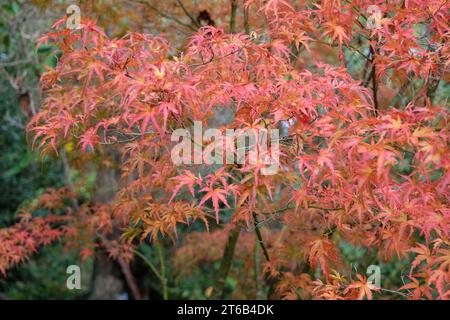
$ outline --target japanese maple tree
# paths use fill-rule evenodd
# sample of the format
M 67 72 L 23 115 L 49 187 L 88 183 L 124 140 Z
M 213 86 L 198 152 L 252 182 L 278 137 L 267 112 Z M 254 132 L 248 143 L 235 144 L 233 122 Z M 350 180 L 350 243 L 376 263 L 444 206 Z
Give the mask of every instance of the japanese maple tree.
M 79 30 L 66 29 L 65 18 L 55 23 L 52 31 L 42 37 L 42 43 L 52 43 L 61 53 L 56 68 L 48 70 L 41 78 L 43 100 L 40 112 L 29 123 L 28 132 L 32 146 L 44 156 L 67 156 L 75 167 L 91 165 L 121 172 L 114 196 L 106 200 L 79 202 L 70 185 L 62 191 L 52 191 L 39 202 L 60 214 L 34 218 L 30 208 L 18 224 L 0 231 L 0 268 L 2 272 L 29 256 L 38 246 L 59 239 L 78 248 L 84 257 L 92 254 L 99 238 L 112 257 L 127 265 L 133 258 L 141 241 L 158 244 L 164 236 L 178 242 L 180 226 L 183 231 L 183 242 L 172 259 L 182 272 L 191 272 L 198 263 L 220 261 L 220 269 L 210 297 L 222 298 L 233 257 L 253 268 L 245 268 L 242 287 L 254 278 L 254 266 L 262 266 L 261 280 L 271 298 L 368 299 L 389 294 L 369 281 L 364 271 L 354 272 L 341 253 L 340 243 L 348 243 L 375 253 L 377 261 L 412 258 L 402 286 L 394 289 L 400 296 L 416 299 L 450 299 L 449 127 L 447 102 L 438 96 L 449 75 L 449 3 L 443 0 L 349 1 L 230 0 L 217 2 L 218 10 L 227 10 L 227 21 L 218 18 L 211 7 L 209 14 L 214 23 L 197 19 L 190 5 L 178 7 L 175 14 L 160 18 L 183 26 L 188 34 L 183 40 L 131 31 L 118 38 L 110 37 L 93 20 L 83 19 Z M 179 128 L 189 129 L 197 120 L 205 128 L 280 131 L 279 170 L 273 175 L 261 174 L 262 164 L 175 165 L 171 159 L 172 133 Z M 201 225 L 193 232 L 181 225 Z M 157 9 L 157 1 L 145 3 Z M 239 297 L 252 297 L 243 290 Z M 375 17 L 369 7 L 377 9 Z

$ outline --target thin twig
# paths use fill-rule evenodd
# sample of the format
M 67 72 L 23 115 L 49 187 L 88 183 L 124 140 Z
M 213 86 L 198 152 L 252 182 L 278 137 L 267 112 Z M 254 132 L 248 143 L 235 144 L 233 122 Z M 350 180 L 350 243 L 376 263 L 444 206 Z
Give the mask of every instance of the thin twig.
M 189 18 L 196 27 L 199 28 L 201 27 L 197 20 L 192 16 L 186 8 L 182 1 L 180 0 L 176 0 L 179 5 L 182 9 L 183 11 Z
M 159 272 L 155 266 L 147 257 L 137 250 L 136 249 L 132 249 L 132 252 L 141 258 L 150 268 L 160 281 L 162 282 L 162 278 L 163 279 Z
M 196 31 L 196 29 L 192 26 L 188 24 L 185 23 L 177 18 L 167 14 L 163 12 L 153 5 L 148 1 L 142 0 L 138 0 L 138 2 L 145 5 L 152 10 L 161 16 L 165 18 L 173 21 L 192 30 L 192 31 Z
M 131 271 L 129 263 L 126 262 L 123 258 L 119 257 L 118 262 L 125 277 L 127 283 L 132 295 L 133 299 L 138 300 L 142 300 L 142 296 L 140 292 L 139 288 L 136 282 L 136 280 Z

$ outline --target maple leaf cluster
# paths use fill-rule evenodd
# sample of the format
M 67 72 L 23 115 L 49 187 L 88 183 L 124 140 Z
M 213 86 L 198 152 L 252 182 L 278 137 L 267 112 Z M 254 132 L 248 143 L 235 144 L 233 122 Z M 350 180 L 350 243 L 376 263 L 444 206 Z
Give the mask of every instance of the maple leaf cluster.
M 64 234 L 64 230 L 54 224 L 59 224 L 65 220 L 58 216 L 49 216 L 43 217 L 37 217 L 32 219 L 24 218 L 12 226 L 0 229 L 0 272 L 6 277 L 6 270 L 23 262 L 29 259 L 33 253 L 37 252 L 39 247 L 48 245 L 57 240 Z
M 48 70 L 41 79 L 44 96 L 41 110 L 31 121 L 28 128 L 34 146 L 44 154 L 56 154 L 70 142 L 78 152 L 92 154 L 113 150 L 120 156 L 121 184 L 113 201 L 99 206 L 81 206 L 74 215 L 84 217 L 68 228 L 68 234 L 76 238 L 79 230 L 89 230 L 90 236 L 100 233 L 111 235 L 114 227 L 123 230 L 122 241 L 130 246 L 134 240 L 167 235 L 175 240 L 179 225 L 203 221 L 207 230 L 211 222 L 250 227 L 276 219 L 280 225 L 264 235 L 269 246 L 263 268 L 268 279 L 277 279 L 276 291 L 283 298 L 310 297 L 332 299 L 373 298 L 373 291 L 380 292 L 360 274 L 352 278 L 342 274 L 343 264 L 337 242 L 342 241 L 366 248 L 376 248 L 380 260 L 416 255 L 409 274 L 410 281 L 402 287 L 414 298 L 449 298 L 450 261 L 449 256 L 449 153 L 448 108 L 433 102 L 435 80 L 448 71 L 448 28 L 444 11 L 449 6 L 438 1 L 378 2 L 385 15 L 378 29 L 367 29 L 361 21 L 361 14 L 367 6 L 363 1 L 318 1 L 312 8 L 306 3 L 296 4 L 282 0 L 246 1 L 246 6 L 257 6 L 259 15 L 268 22 L 265 36 L 226 32 L 221 28 L 206 25 L 195 32 L 181 52 L 162 37 L 130 32 L 120 38 L 110 38 L 92 21 L 84 20 L 79 30 L 64 29 L 64 18 L 41 40 L 58 47 L 62 54 L 55 69 Z M 281 129 L 278 173 L 263 176 L 260 164 L 227 164 L 218 169 L 209 165 L 175 166 L 171 160 L 172 132 L 180 128 L 190 128 L 195 121 L 220 130 Z M 401 107 L 381 107 L 381 84 L 388 79 L 401 87 L 413 77 L 425 79 L 420 92 Z M 345 64 L 345 50 L 354 50 L 357 37 L 367 39 L 367 52 L 357 51 L 371 68 L 372 87 L 351 75 Z M 337 48 L 342 65 L 334 66 L 313 58 L 312 48 L 320 42 Z M 176 256 L 197 262 L 192 250 L 211 236 L 204 234 L 189 240 Z M 216 242 L 225 243 L 225 231 L 221 229 L 207 242 L 217 257 Z M 417 36 L 412 26 L 422 21 L 430 21 L 428 35 Z M 22 259 L 20 253 L 10 253 L 1 270 Z M 116 246 L 111 256 L 125 255 L 130 260 L 130 247 L 122 254 Z M 303 49 L 309 57 L 300 63 L 293 62 Z M 313 279 L 306 270 L 317 271 L 321 280 Z M 227 113 L 233 116 L 224 123 L 220 117 Z M 19 226 L 2 233 L 5 239 Z M 44 227 L 30 221 L 27 230 L 33 227 Z M 35 243 L 48 243 L 46 237 Z M 35 250 L 34 241 L 28 250 Z M 201 246 L 195 252 L 201 255 Z

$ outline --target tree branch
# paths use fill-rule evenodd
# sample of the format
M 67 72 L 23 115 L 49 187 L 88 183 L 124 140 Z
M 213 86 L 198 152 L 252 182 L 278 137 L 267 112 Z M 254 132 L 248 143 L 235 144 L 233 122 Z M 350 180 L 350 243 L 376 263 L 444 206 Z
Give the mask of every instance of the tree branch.
M 249 8 L 244 6 L 243 12 L 244 16 L 244 27 L 246 34 L 250 35 L 250 31 L 249 16 Z
M 119 265 L 129 289 L 130 289 L 133 299 L 138 300 L 142 300 L 142 296 L 141 294 L 135 278 L 132 273 L 129 264 L 123 258 L 119 256 L 117 259 Z M 97 237 L 99 238 L 101 244 L 107 249 L 110 247 L 109 241 L 106 237 L 99 233 L 97 233 Z
M 262 250 L 265 257 L 266 261 L 270 262 L 270 257 L 267 249 L 263 241 L 262 236 L 258 225 L 259 223 L 256 214 L 253 214 L 254 220 L 255 230 L 254 228 L 257 238 L 258 242 Z
M 267 262 L 271 262 L 270 257 L 268 251 L 262 238 L 262 236 L 258 225 L 259 223 L 256 214 L 253 214 L 255 228 L 255 232 L 258 242 L 258 243 L 262 250 L 265 258 Z M 276 283 L 278 282 L 280 277 L 279 276 L 272 278 L 266 272 L 265 276 L 266 282 L 267 282 L 269 286 L 268 296 L 269 300 L 272 297 Z
M 167 279 L 165 276 L 165 268 L 164 261 L 161 257 L 162 257 L 162 252 L 163 251 L 159 250 L 160 258 L 161 270 L 160 272 L 156 267 L 147 257 L 137 250 L 132 248 L 132 252 L 141 258 L 150 268 L 160 281 L 163 293 L 163 296 L 164 300 L 168 299 L 167 283 Z
M 142 300 L 142 296 L 140 292 L 139 288 L 136 282 L 136 280 L 131 271 L 129 264 L 125 262 L 124 258 L 118 257 L 118 262 L 125 277 L 128 286 L 130 290 L 134 300 Z
M 375 111 L 375 115 L 377 115 L 379 110 L 378 99 L 377 95 L 378 91 L 378 85 L 376 77 L 377 77 L 376 72 L 375 53 L 375 51 L 373 47 L 371 45 L 372 61 L 372 80 L 373 98 Z
M 186 23 L 185 23 L 177 18 L 167 14 L 163 12 L 153 5 L 148 1 L 142 0 L 138 0 L 138 2 L 145 5 L 156 13 L 165 18 L 173 21 L 192 30 L 192 31 L 196 31 L 196 29 L 192 26 Z
M 230 23 L 230 33 L 235 33 L 236 31 L 236 19 L 237 9 L 238 5 L 237 0 L 231 0 L 231 6 Z
M 196 27 L 199 28 L 201 27 L 197 20 L 191 15 L 181 0 L 177 0 L 177 2 L 182 9 L 183 11 L 189 18 Z
M 212 295 L 213 299 L 224 299 L 224 292 L 226 279 L 230 270 L 233 258 L 236 245 L 241 229 L 241 225 L 237 224 L 230 232 L 228 238 L 224 251 L 219 271 L 213 291 Z

